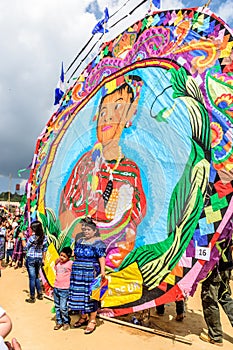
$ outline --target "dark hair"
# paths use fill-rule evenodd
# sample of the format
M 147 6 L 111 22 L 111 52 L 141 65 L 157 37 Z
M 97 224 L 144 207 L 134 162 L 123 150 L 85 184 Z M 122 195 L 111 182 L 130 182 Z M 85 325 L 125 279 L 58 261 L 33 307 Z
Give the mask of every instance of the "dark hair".
M 93 219 L 89 217 L 85 217 L 85 218 L 81 220 L 81 223 L 86 225 L 87 226 L 91 227 L 92 229 L 96 231 L 95 236 L 99 237 L 100 235 L 99 230 L 96 225 L 96 223 L 92 220 Z
M 117 88 L 109 94 L 105 95 L 102 97 L 99 105 L 99 109 L 98 113 L 100 113 L 101 107 L 105 98 L 110 95 L 116 92 L 117 91 L 119 91 L 122 95 L 122 91 L 126 88 L 127 88 L 127 93 L 133 95 L 130 98 L 130 103 L 133 103 L 134 99 L 134 94 L 132 88 L 126 83 L 123 84 L 119 87 Z
M 118 91 L 122 94 L 122 92 L 126 87 L 127 89 L 127 93 L 132 95 L 130 99 L 130 101 L 131 105 L 134 101 L 136 97 L 132 88 L 129 84 L 130 83 L 125 82 L 114 90 L 109 94 L 104 95 L 101 99 L 99 106 L 99 112 L 101 107 L 101 106 L 105 97 L 110 95 Z M 135 81 L 140 82 L 142 82 L 143 81 L 140 76 L 134 75 L 128 75 L 128 78 Z
M 63 247 L 61 251 L 59 252 L 62 253 L 63 253 L 67 255 L 69 259 L 71 257 L 72 253 L 72 249 L 71 248 L 67 246 L 68 247 Z
M 32 230 L 35 234 L 37 238 L 36 243 L 37 246 L 41 246 L 43 244 L 44 236 L 45 236 L 44 233 L 42 225 L 40 221 L 36 220 L 37 221 L 32 222 L 31 226 L 30 226 Z
M 14 231 L 14 238 L 18 238 L 20 231 L 21 233 L 20 226 L 17 226 Z
M 7 217 L 3 216 L 1 218 L 1 222 L 3 225 L 6 221 L 6 218 Z

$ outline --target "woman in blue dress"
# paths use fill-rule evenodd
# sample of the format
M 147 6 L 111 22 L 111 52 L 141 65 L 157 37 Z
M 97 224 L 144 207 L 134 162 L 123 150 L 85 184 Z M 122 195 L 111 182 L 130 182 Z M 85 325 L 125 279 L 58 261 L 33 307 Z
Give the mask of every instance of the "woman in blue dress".
M 81 317 L 74 325 L 75 329 L 87 324 L 84 334 L 90 334 L 96 329 L 96 316 L 99 305 L 98 301 L 90 299 L 90 286 L 94 278 L 101 274 L 103 279 L 105 276 L 105 259 L 106 245 L 100 238 L 98 229 L 92 219 L 86 218 L 82 220 L 83 237 L 82 237 L 76 241 L 74 250 L 75 260 L 72 267 L 69 298 L 69 308 L 73 311 L 77 311 L 81 312 Z

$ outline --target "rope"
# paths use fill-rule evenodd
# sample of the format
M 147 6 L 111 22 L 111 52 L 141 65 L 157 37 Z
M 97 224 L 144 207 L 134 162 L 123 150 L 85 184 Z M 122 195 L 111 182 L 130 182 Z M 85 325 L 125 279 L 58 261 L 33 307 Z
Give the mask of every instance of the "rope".
M 93 50 L 99 41 L 103 36 L 105 34 L 102 34 L 99 39 L 92 47 L 88 52 L 84 58 L 83 58 L 75 69 L 72 73 L 67 81 L 67 83 L 69 83 L 71 79 L 77 71 L 83 62 L 87 57 Z M 79 52 L 69 66 L 66 71 L 65 74 L 69 73 L 68 72 L 77 60 L 87 47 L 90 43 L 94 37 L 94 35 L 92 35 L 92 36 Z M 118 20 L 118 21 L 114 23 L 109 27 L 110 29 L 114 27 L 115 25 L 119 23 L 130 15 L 140 7 L 146 2 L 149 0 L 143 0 L 131 10 L 128 15 L 126 15 Z M 114 17 L 123 7 L 127 5 L 127 3 L 131 0 L 127 0 L 116 12 L 109 17 L 110 18 Z

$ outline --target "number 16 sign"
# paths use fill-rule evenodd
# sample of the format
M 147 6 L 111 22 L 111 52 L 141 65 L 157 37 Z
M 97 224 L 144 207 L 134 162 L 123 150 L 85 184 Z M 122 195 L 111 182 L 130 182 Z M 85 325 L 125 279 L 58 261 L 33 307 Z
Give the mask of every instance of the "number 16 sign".
M 211 246 L 205 247 L 197 246 L 196 244 L 195 249 L 195 258 L 198 259 L 209 261 L 210 260 L 210 256 Z

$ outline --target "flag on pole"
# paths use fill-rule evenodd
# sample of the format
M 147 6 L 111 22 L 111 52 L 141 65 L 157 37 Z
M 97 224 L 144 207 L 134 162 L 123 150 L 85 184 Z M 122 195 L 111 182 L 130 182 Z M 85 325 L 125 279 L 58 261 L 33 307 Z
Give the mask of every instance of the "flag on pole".
M 161 1 L 159 0 L 152 0 L 153 5 L 157 8 L 159 9 L 161 5 Z
M 97 33 L 107 33 L 108 31 L 105 27 L 106 23 L 108 22 L 109 18 L 108 8 L 106 7 L 104 11 L 104 15 L 105 15 L 104 19 L 100 20 L 95 26 L 92 31 L 92 33 L 93 35 Z
M 65 89 L 64 74 L 63 63 L 62 61 L 61 73 L 60 78 L 58 82 L 57 86 L 55 90 L 55 100 L 54 105 L 60 104 L 59 103 L 60 101 L 63 95 L 64 95 Z

